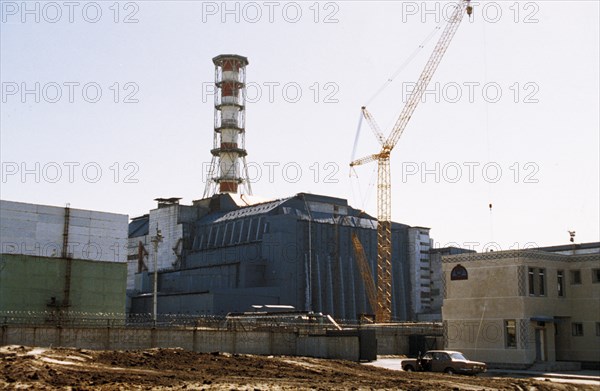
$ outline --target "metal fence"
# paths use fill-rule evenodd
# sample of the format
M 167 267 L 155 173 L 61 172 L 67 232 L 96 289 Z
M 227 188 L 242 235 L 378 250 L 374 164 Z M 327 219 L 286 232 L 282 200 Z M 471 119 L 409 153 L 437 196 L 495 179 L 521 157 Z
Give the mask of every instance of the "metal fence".
M 87 327 L 169 327 L 178 328 L 185 327 L 224 329 L 227 327 L 225 317 L 207 316 L 194 316 L 182 314 L 158 314 L 155 319 L 152 314 L 97 313 L 62 311 L 42 311 L 38 312 L 28 311 L 0 311 L 0 325 L 54 326 Z
M 235 314 L 223 316 L 173 314 L 159 314 L 155 317 L 150 313 L 136 314 L 112 313 L 92 313 L 56 310 L 58 311 L 0 311 L 0 326 L 7 325 L 71 327 L 108 327 L 173 328 L 215 330 L 228 330 L 247 331 L 268 330 L 291 331 L 326 332 L 326 330 L 338 328 L 336 324 L 328 320 L 326 316 L 319 314 L 306 313 L 286 314 Z
M 8 325 L 70 327 L 85 327 L 96 328 L 100 327 L 141 328 L 169 328 L 209 330 L 266 331 L 272 331 L 314 333 L 324 333 L 328 330 L 345 329 L 354 329 L 374 326 L 385 329 L 389 327 L 441 329 L 441 324 L 433 323 L 396 322 L 376 325 L 371 322 L 362 322 L 358 320 L 339 319 L 334 321 L 326 315 L 311 312 L 273 313 L 254 313 L 232 314 L 224 316 L 177 314 L 159 314 L 155 317 L 149 313 L 136 314 L 114 313 L 95 313 L 58 310 L 54 311 L 0 311 L 0 326 Z

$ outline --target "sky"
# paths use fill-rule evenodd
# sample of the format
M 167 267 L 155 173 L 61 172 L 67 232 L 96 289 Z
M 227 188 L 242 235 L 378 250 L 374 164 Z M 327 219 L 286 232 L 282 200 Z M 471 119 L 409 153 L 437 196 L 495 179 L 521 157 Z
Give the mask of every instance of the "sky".
M 377 141 L 366 123 L 361 126 L 353 157 L 361 106 L 366 104 L 385 134 L 389 134 L 455 5 L 451 2 L 425 1 L 248 2 L 176 1 L 0 1 L 0 132 L 2 173 L 0 199 L 104 211 L 139 216 L 156 207 L 156 197 L 181 197 L 183 205 L 202 198 L 213 139 L 214 96 L 214 56 L 231 53 L 247 56 L 246 144 L 253 194 L 272 200 L 306 192 L 345 198 L 351 205 L 376 216 L 376 163 L 349 169 L 351 159 L 379 152 Z M 457 245 L 481 251 L 568 244 L 569 230 L 576 231 L 576 243 L 600 241 L 599 184 L 599 1 L 473 1 L 473 16 L 464 19 L 421 101 L 391 156 L 393 221 L 430 228 L 435 247 Z

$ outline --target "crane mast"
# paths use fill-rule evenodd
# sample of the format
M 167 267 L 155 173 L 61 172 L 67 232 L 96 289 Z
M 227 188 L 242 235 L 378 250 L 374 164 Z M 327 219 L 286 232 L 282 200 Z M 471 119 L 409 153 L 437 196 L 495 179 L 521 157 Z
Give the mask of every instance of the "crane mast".
M 391 152 L 398 142 L 445 53 L 457 30 L 464 16 L 465 12 L 470 15 L 472 11 L 470 0 L 463 0 L 458 3 L 420 76 L 401 113 L 396 121 L 388 138 L 384 138 L 379 127 L 372 116 L 363 106 L 362 113 L 382 146 L 380 152 L 354 161 L 350 163 L 351 167 L 371 162 L 377 160 L 378 167 L 377 198 L 378 196 L 377 211 L 378 222 L 377 229 L 377 307 L 372 309 L 378 322 L 391 322 L 392 308 L 392 264 L 391 221 L 391 180 L 390 157 Z M 353 242 L 355 251 L 358 258 L 365 255 L 357 237 Z M 365 273 L 361 273 L 366 286 L 372 277 Z

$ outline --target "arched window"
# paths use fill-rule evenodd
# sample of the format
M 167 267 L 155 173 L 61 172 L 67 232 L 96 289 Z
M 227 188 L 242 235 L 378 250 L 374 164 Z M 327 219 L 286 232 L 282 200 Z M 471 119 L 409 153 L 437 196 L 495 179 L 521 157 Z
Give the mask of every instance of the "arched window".
M 452 269 L 451 274 L 451 280 L 467 280 L 468 278 L 468 273 L 466 269 L 461 265 L 459 264 Z

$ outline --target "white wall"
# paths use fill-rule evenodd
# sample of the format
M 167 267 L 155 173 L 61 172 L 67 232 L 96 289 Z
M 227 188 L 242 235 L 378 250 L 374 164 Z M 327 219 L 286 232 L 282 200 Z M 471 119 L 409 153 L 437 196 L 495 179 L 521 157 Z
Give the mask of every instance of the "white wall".
M 418 227 L 412 227 L 408 229 L 408 236 L 410 272 L 411 286 L 412 286 L 411 295 L 411 301 L 412 311 L 416 314 L 429 310 L 430 306 L 429 298 L 425 299 L 421 299 L 421 292 L 425 292 L 430 293 L 430 264 L 428 260 L 429 254 L 421 254 L 421 251 L 429 252 L 430 244 L 429 229 Z M 425 268 L 428 270 L 421 270 Z
M 0 200 L 0 249 L 1 253 L 54 257 L 60 257 L 62 253 L 65 216 L 65 208 Z M 113 262 L 126 262 L 127 250 L 128 216 L 119 214 L 77 209 L 70 209 L 68 251 L 73 258 L 89 260 Z

